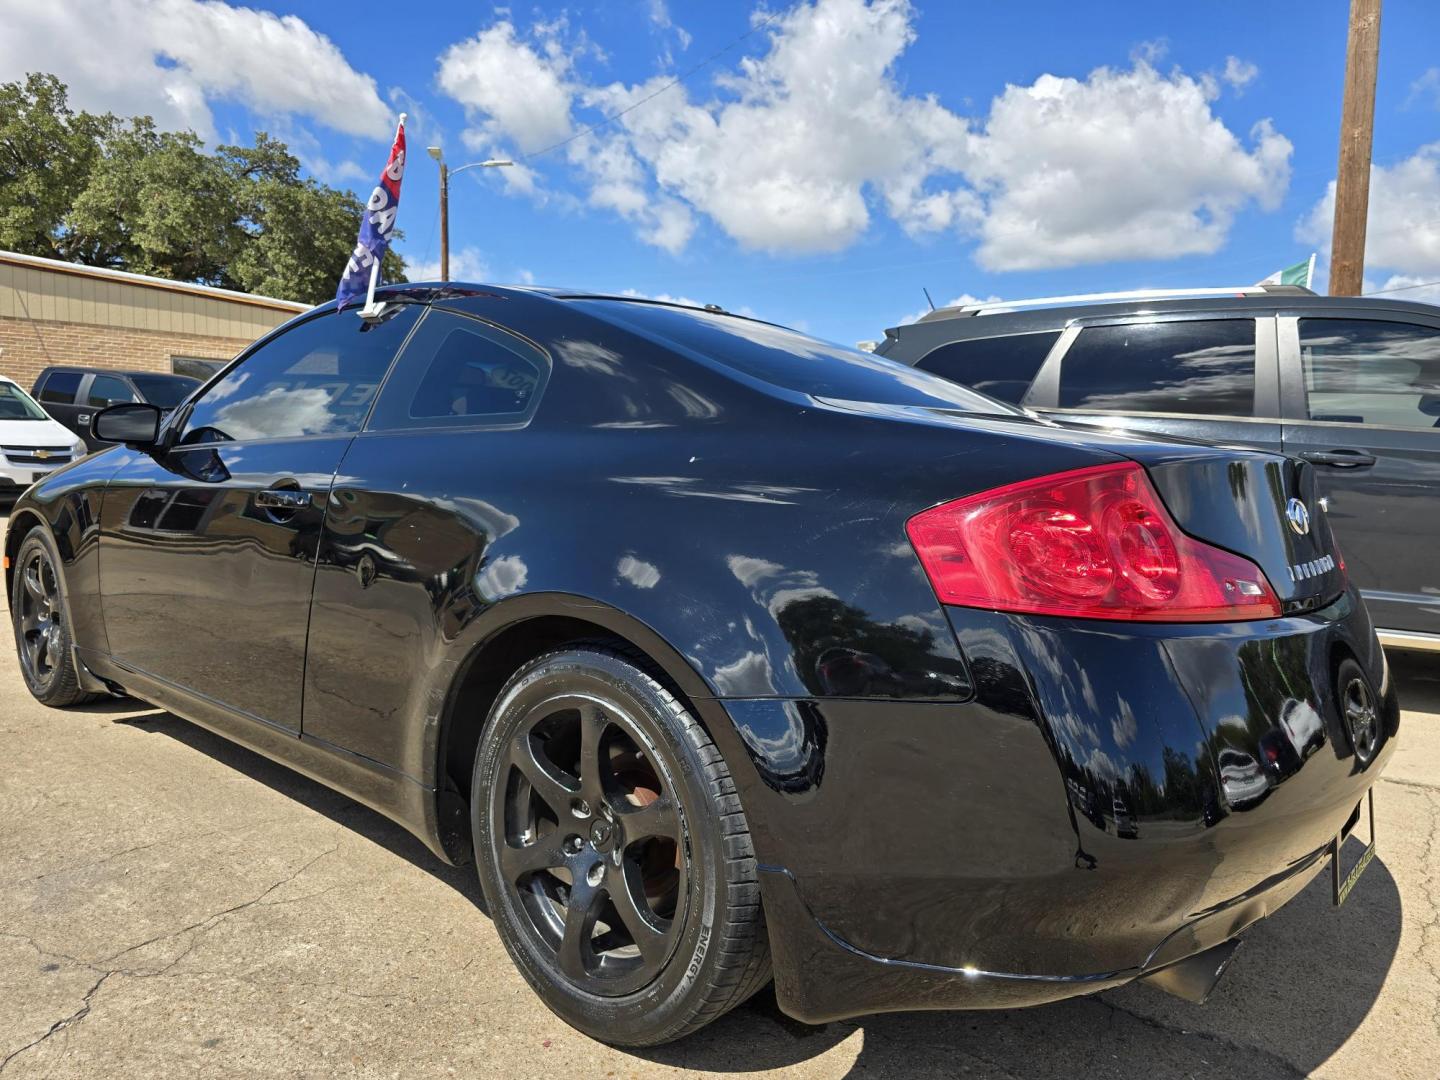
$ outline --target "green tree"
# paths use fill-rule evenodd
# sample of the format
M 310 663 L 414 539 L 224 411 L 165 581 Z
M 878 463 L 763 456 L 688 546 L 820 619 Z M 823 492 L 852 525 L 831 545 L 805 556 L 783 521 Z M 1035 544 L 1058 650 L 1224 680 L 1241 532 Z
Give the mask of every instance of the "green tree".
M 301 175 L 300 164 L 283 143 L 259 132 L 252 146 L 222 146 L 212 153 L 194 133 L 159 132 L 150 117 L 119 118 L 70 110 L 65 86 L 52 75 L 29 75 L 24 82 L 0 84 L 0 247 L 83 263 L 244 290 L 317 304 L 331 298 L 354 245 L 364 200 Z M 391 250 L 382 264 L 383 281 L 405 281 L 403 260 Z
M 57 247 L 66 213 L 86 183 L 103 144 L 116 122 L 114 117 L 72 112 L 68 105 L 66 86 L 51 74 L 29 74 L 24 81 L 0 84 L 0 248 L 46 257 L 67 257 Z

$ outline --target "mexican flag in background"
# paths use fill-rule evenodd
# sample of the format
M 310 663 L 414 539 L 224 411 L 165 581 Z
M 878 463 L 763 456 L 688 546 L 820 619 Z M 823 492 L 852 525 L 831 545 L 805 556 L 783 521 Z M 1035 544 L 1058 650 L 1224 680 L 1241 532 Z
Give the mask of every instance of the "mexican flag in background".
M 1256 284 L 1260 285 L 1296 285 L 1309 289 L 1312 285 L 1316 256 L 1313 252 L 1308 259 L 1277 271 Z

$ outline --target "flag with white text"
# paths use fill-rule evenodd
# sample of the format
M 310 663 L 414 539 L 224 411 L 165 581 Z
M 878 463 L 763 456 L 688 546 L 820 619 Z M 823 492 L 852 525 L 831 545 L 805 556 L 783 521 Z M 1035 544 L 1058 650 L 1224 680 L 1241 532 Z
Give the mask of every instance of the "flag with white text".
M 341 309 L 353 300 L 365 297 L 369 288 L 372 266 L 381 259 L 387 250 L 396 219 L 406 159 L 405 118 L 402 114 L 388 160 L 377 185 L 370 195 L 363 216 L 356 245 L 347 263 L 336 293 L 336 298 Z

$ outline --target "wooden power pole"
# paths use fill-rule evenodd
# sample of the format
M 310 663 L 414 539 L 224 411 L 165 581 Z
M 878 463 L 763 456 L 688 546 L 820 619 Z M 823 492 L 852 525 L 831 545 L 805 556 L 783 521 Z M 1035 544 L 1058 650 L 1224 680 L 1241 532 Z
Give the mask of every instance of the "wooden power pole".
M 1381 0 L 1351 0 L 1346 69 L 1335 196 L 1329 292 L 1333 295 L 1359 295 L 1362 290 L 1367 223 L 1381 12 Z

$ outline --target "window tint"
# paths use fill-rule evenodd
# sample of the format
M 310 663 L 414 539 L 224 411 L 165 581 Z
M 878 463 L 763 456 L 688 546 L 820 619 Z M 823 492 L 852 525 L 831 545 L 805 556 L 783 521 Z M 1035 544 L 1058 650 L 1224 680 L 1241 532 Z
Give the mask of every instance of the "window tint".
M 103 407 L 111 403 L 133 402 L 136 398 L 129 385 L 123 380 L 113 376 L 96 374 L 92 379 L 87 398 L 87 404 L 93 407 Z
M 6 381 L 0 381 L 0 420 L 46 420 L 49 416 L 17 385 Z
M 395 305 L 382 322 L 368 323 L 351 312 L 329 313 L 304 321 L 258 347 L 194 403 L 181 443 L 263 439 L 349 432 L 359 430 L 391 361 L 422 309 L 413 305 Z
M 179 405 L 201 382 L 196 379 L 165 375 L 134 375 L 131 379 L 146 401 L 165 409 L 170 409 Z
M 575 302 L 604 319 L 698 353 L 716 365 L 773 385 L 816 397 L 887 405 L 918 406 L 983 413 L 1010 412 L 1006 407 L 941 378 L 882 357 L 822 341 L 778 326 L 725 314 L 658 304 L 596 299 Z
M 79 372 L 51 372 L 43 384 L 39 395 L 40 400 L 62 404 L 73 404 L 82 378 Z
M 1124 412 L 1162 412 L 1203 415 L 1252 416 L 1255 385 L 1255 320 L 1232 319 L 1145 323 L 1083 328 L 1061 363 L 1059 407 Z
M 550 368 L 544 354 L 528 343 L 482 322 L 438 310 L 429 313 L 412 339 L 386 387 L 370 424 L 370 431 L 421 426 L 471 426 L 488 423 L 513 423 L 531 414 Z
M 1377 320 L 1301 319 L 1300 340 L 1308 413 L 1310 419 L 1419 428 L 1440 427 L 1440 332 L 1422 326 Z
M 179 356 L 171 356 L 171 369 L 175 374 L 192 378 L 198 381 L 205 381 L 218 372 L 228 361 L 223 360 L 198 358 Z
M 1049 351 L 1059 336 L 1059 331 L 959 341 L 941 346 L 926 355 L 916 366 L 1008 402 L 1018 404 L 1024 396 Z

